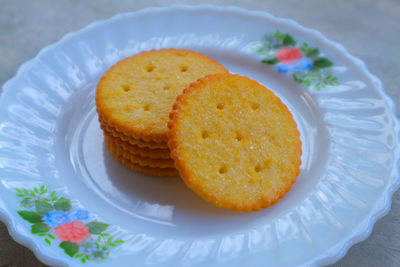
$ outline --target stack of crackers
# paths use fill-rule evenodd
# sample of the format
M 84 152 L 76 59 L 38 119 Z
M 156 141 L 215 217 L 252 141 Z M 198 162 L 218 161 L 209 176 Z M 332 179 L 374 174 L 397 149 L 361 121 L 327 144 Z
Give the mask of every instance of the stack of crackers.
M 101 127 L 104 133 L 105 143 L 110 152 L 116 159 L 132 169 L 146 174 L 160 176 L 177 176 L 178 173 L 170 156 L 170 151 L 167 144 L 168 138 L 167 134 L 168 130 L 167 124 L 172 105 L 179 94 L 190 84 L 200 78 L 209 74 L 228 73 L 225 68 L 214 60 L 201 54 L 186 50 L 172 49 L 163 49 L 144 52 L 122 60 L 108 70 L 101 79 L 97 86 L 96 99 L 97 110 Z
M 104 131 L 105 143 L 110 152 L 116 159 L 132 169 L 146 174 L 162 176 L 180 175 L 186 185 L 203 198 L 218 207 L 228 208 L 238 211 L 252 211 L 267 207 L 275 203 L 289 191 L 300 172 L 301 156 L 301 146 L 300 135 L 295 122 L 289 110 L 276 95 L 259 83 L 246 77 L 231 74 L 218 62 L 201 54 L 189 50 L 166 49 L 144 52 L 120 61 L 104 74 L 97 87 L 96 102 L 101 127 Z

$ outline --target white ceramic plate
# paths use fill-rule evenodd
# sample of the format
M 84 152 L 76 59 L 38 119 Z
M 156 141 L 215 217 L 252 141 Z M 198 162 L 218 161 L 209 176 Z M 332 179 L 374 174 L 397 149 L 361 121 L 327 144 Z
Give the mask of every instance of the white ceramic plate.
M 317 31 L 306 29 L 293 21 L 274 17 L 266 13 L 249 11 L 233 7 L 226 8 L 203 5 L 194 7 L 182 6 L 144 9 L 138 12 L 118 15 L 104 21 L 93 23 L 81 30 L 67 35 L 58 42 L 45 48 L 33 59 L 23 65 L 15 76 L 4 85 L 0 103 L 0 215 L 15 240 L 33 250 L 38 258 L 49 265 L 66 266 L 90 265 L 125 266 L 312 266 L 333 263 L 342 257 L 351 245 L 364 239 L 369 235 L 376 220 L 389 210 L 392 194 L 399 184 L 398 162 L 399 158 L 399 124 L 394 115 L 394 105 L 384 92 L 380 81 L 368 72 L 364 64 L 352 56 L 340 45 L 330 41 Z M 288 106 L 297 121 L 303 144 L 301 173 L 291 191 L 275 205 L 259 212 L 241 213 L 216 208 L 200 199 L 177 178 L 148 177 L 128 170 L 113 159 L 105 149 L 95 110 L 94 97 L 96 84 L 104 71 L 120 59 L 144 50 L 173 47 L 193 49 L 218 60 L 232 72 L 253 78 L 273 90 Z

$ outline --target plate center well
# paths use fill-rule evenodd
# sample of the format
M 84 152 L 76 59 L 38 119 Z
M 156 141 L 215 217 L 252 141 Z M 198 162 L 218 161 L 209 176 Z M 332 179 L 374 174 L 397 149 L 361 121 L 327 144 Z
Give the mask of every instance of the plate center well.
M 71 101 L 71 106 L 80 107 L 76 109 L 71 108 L 65 118 L 68 119 L 67 140 L 66 146 L 69 151 L 69 159 L 76 177 L 67 182 L 78 183 L 99 197 L 99 205 L 104 204 L 112 207 L 115 216 L 122 216 L 163 227 L 170 227 L 171 230 L 184 235 L 199 235 L 229 232 L 236 229 L 242 229 L 244 225 L 253 226 L 261 225 L 292 209 L 296 204 L 307 196 L 319 178 L 319 172 L 326 152 L 320 149 L 327 146 L 319 145 L 325 142 L 324 127 L 318 117 L 311 97 L 300 88 L 285 88 L 293 85 L 288 81 L 282 81 L 278 74 L 266 71 L 264 66 L 259 67 L 258 62 L 242 57 L 220 53 L 213 56 L 234 72 L 246 75 L 264 84 L 268 81 L 268 87 L 276 93 L 282 99 L 292 112 L 300 130 L 303 150 L 301 172 L 297 182 L 289 193 L 275 205 L 262 211 L 249 213 L 239 213 L 229 210 L 217 208 L 206 202 L 185 186 L 179 177 L 152 177 L 135 172 L 122 165 L 112 157 L 104 145 L 103 135 L 99 125 L 94 101 L 95 85 L 92 84 L 85 89 L 78 92 Z M 209 51 L 202 51 L 206 54 L 213 54 Z M 192 231 L 195 224 L 196 232 Z

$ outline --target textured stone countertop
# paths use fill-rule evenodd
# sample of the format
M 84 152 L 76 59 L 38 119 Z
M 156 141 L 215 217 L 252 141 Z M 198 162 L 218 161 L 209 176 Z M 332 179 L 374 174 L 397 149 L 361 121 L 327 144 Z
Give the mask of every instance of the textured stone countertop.
M 399 115 L 400 99 L 400 0 L 355 0 L 351 1 L 343 0 L 330 1 L 326 0 L 284 0 L 257 1 L 233 0 L 229 1 L 215 0 L 207 3 L 222 5 L 234 5 L 253 10 L 263 10 L 280 17 L 294 19 L 304 26 L 321 31 L 327 38 L 343 44 L 351 54 L 363 60 L 367 65 L 370 71 L 382 80 L 386 91 L 397 103 L 397 115 Z M 80 1 L 76 0 L 0 0 L 0 85 L 13 76 L 22 63 L 34 57 L 42 47 L 55 42 L 68 32 L 82 28 L 92 21 L 104 19 L 121 12 L 133 11 L 150 6 L 164 6 L 170 4 L 199 4 L 203 1 L 121 0 L 117 1 L 95 0 Z M 334 266 L 400 266 L 400 192 L 398 191 L 393 198 L 391 211 L 376 223 L 372 234 L 368 239 L 352 247 L 341 261 L 337 262 Z M 4 224 L 0 222 L 0 266 L 43 266 L 28 249 L 18 244 L 10 237 Z

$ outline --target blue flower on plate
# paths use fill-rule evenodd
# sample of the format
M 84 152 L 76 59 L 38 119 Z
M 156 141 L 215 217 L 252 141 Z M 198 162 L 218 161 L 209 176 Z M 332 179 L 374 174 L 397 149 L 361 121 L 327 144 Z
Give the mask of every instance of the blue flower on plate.
M 304 57 L 300 59 L 299 60 L 292 63 L 289 65 L 293 65 L 291 67 L 292 70 L 297 71 L 306 71 L 310 69 L 313 65 L 313 62 L 308 58 Z
M 74 216 L 76 219 L 81 221 L 86 220 L 89 218 L 89 214 L 87 210 L 77 210 L 74 215 Z
M 68 213 L 67 212 L 55 211 L 51 211 L 50 213 L 46 214 L 43 218 L 44 222 L 49 226 L 53 228 L 55 228 L 65 223 L 72 222 L 74 218 Z
M 282 73 L 286 73 L 290 71 L 291 69 L 291 64 L 278 63 L 276 67 L 277 67 L 278 72 Z
M 278 63 L 276 66 L 278 72 L 282 73 L 286 73 L 294 71 L 306 71 L 310 69 L 313 65 L 313 62 L 309 59 L 305 57 L 302 58 L 289 64 L 282 63 Z

